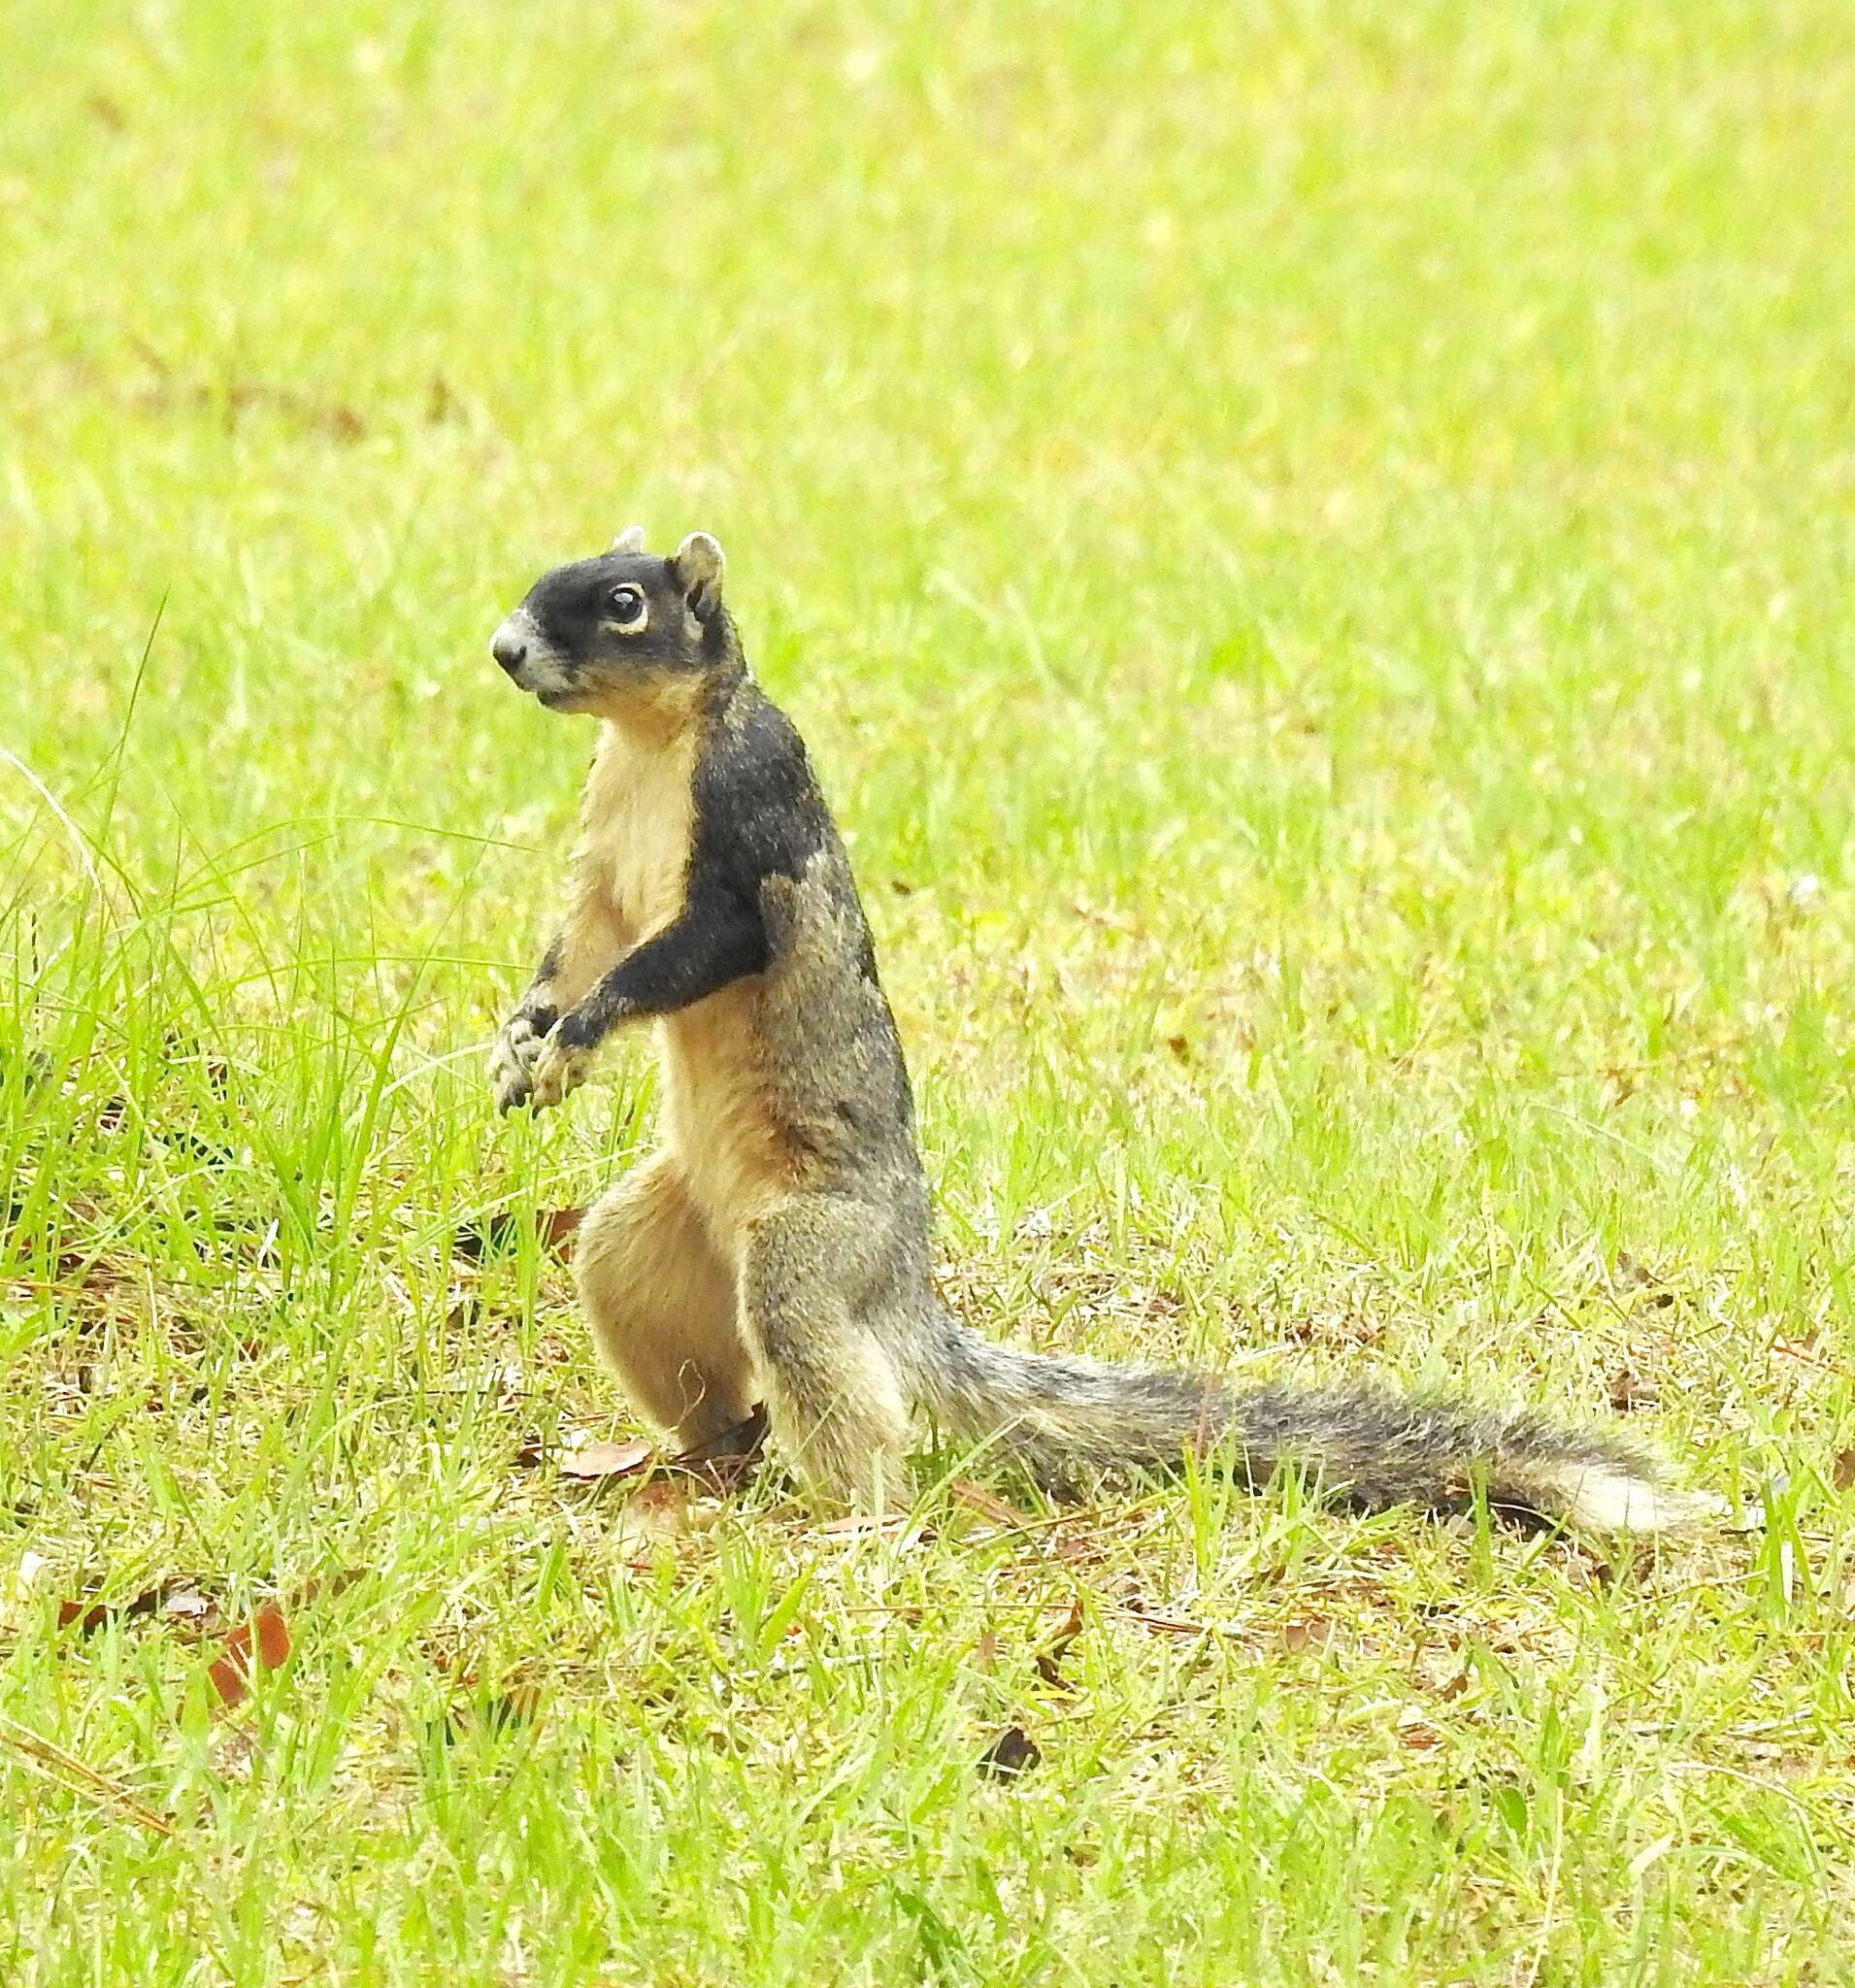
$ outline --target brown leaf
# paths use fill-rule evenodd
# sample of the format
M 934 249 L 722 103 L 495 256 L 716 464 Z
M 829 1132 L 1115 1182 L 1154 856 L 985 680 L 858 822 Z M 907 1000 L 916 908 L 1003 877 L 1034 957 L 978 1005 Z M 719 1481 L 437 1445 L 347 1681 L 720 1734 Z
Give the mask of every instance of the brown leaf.
M 977 1765 L 979 1772 L 997 1778 L 1012 1778 L 1041 1764 L 1041 1750 L 1020 1726 L 1014 1725 L 1002 1732 L 982 1753 Z
M 566 1207 L 546 1211 L 538 1217 L 537 1228 L 539 1237 L 544 1246 L 558 1253 L 566 1254 L 571 1250 L 572 1240 L 583 1221 L 585 1210 L 584 1207 Z
M 1855 1446 L 1839 1451 L 1835 1460 L 1833 1472 L 1833 1487 L 1838 1491 L 1845 1491 L 1855 1484 Z
M 636 1556 L 633 1565 L 647 1565 L 646 1556 L 690 1529 L 692 1509 L 686 1481 L 659 1474 L 641 1483 L 622 1502 L 608 1537 L 608 1550 L 625 1557 Z
M 231 1707 L 248 1696 L 254 1645 L 257 1662 L 266 1668 L 279 1668 L 288 1657 L 292 1642 L 282 1611 L 275 1603 L 262 1603 L 250 1622 L 236 1626 L 226 1638 L 219 1657 L 209 1667 L 209 1675 L 222 1703 Z
M 519 1216 L 508 1210 L 496 1210 L 481 1221 L 462 1225 L 452 1233 L 451 1248 L 454 1256 L 466 1262 L 479 1263 L 489 1257 L 512 1253 L 517 1245 L 524 1227 Z M 585 1214 L 584 1207 L 569 1207 L 536 1212 L 534 1232 L 544 1248 L 565 1254 Z
M 1431 1750 L 1441 1744 L 1441 1736 L 1416 1706 L 1407 1706 L 1401 1710 L 1398 1719 L 1398 1737 L 1402 1744 L 1412 1750 Z
M 505 1210 L 497 1210 L 480 1222 L 462 1225 L 452 1233 L 452 1254 L 465 1262 L 477 1263 L 491 1255 L 500 1254 L 513 1249 L 519 1234 L 518 1218 Z
M 249 1695 L 246 1671 L 242 1663 L 223 1655 L 209 1666 L 209 1677 L 221 1703 L 229 1707 L 238 1706 Z
M 178 1602 L 183 1592 L 164 1582 L 146 1589 L 125 1603 L 112 1604 L 83 1600 L 67 1601 L 60 1604 L 57 1620 L 61 1629 L 76 1624 L 83 1635 L 90 1635 L 114 1620 L 129 1620 L 154 1613 L 158 1609 L 179 1614 L 186 1612 L 185 1608 L 170 1607 L 170 1598 Z M 204 1612 L 207 1605 L 201 1600 L 200 1612 Z
M 1334 1628 L 1331 1619 L 1317 1618 L 1295 1618 L 1282 1626 L 1282 1643 L 1288 1651 L 1324 1648 L 1331 1640 Z
M 599 1479 L 636 1475 L 648 1469 L 656 1457 L 654 1447 L 646 1439 L 635 1438 L 622 1442 L 595 1441 L 562 1459 L 558 1469 L 561 1474 L 578 1478 Z
M 276 1605 L 267 1603 L 260 1607 L 254 1619 L 254 1629 L 259 1660 L 266 1668 L 279 1668 L 287 1660 L 291 1646 L 291 1640 L 282 1611 Z

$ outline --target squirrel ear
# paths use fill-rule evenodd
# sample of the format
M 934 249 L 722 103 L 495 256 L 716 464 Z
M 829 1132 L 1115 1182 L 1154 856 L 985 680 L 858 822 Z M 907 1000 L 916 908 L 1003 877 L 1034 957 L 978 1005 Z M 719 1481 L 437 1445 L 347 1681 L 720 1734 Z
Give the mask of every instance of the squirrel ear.
M 610 548 L 611 552 L 625 554 L 642 554 L 646 547 L 645 528 L 639 524 L 631 524 L 615 536 Z
M 705 532 L 692 532 L 682 541 L 671 563 L 690 610 L 699 621 L 711 619 L 720 606 L 725 566 L 722 550 L 715 539 Z

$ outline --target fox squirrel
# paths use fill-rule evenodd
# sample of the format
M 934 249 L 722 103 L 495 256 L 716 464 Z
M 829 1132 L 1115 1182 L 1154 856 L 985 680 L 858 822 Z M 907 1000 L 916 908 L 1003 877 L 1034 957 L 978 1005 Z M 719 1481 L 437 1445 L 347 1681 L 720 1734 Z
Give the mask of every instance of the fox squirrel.
M 981 1443 L 1055 1488 L 1114 1469 L 1176 1466 L 1189 1445 L 1224 1446 L 1252 1483 L 1291 1459 L 1352 1504 L 1462 1509 L 1482 1490 L 1494 1507 L 1597 1528 L 1664 1529 L 1697 1521 L 1720 1501 L 1671 1486 L 1653 1463 L 1608 1434 L 1572 1431 L 1532 1413 L 1402 1396 L 1376 1385 L 1233 1390 L 1206 1375 L 1031 1354 L 991 1342 L 950 1314 L 930 1277 L 930 1205 L 906 1066 L 846 854 L 796 730 L 750 676 L 723 592 L 724 557 L 713 537 L 693 532 L 669 558 L 649 555 L 635 525 L 602 554 L 547 572 L 495 632 L 491 653 L 513 681 L 549 710 L 600 719 L 564 921 L 493 1050 L 496 1106 L 552 1108 L 585 1079 L 601 1042 L 622 1022 L 658 1021 L 663 1143 L 590 1208 L 578 1237 L 577 1278 L 600 1351 L 643 1408 L 693 1448 L 715 1441 L 765 1401 L 774 1438 L 806 1481 L 825 1496 L 873 1507 L 899 1488 L 911 1415 L 923 1408 L 955 1440 Z

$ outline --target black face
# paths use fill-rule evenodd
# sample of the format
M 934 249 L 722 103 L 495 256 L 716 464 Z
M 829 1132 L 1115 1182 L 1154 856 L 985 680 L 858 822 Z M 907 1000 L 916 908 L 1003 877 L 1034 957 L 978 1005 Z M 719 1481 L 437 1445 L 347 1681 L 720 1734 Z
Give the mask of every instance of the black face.
M 495 634 L 491 653 L 517 685 L 556 711 L 591 711 L 659 679 L 703 670 L 714 657 L 707 627 L 699 621 L 675 558 L 614 551 L 556 568 L 541 578 Z

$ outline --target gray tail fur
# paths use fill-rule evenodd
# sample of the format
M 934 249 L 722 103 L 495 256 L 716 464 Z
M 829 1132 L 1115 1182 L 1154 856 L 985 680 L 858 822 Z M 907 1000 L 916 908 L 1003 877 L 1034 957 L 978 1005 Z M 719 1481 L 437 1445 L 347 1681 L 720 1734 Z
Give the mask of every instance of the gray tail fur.
M 1306 1469 L 1328 1494 L 1369 1508 L 1409 1504 L 1433 1511 L 1464 1510 L 1480 1492 L 1496 1508 L 1598 1530 L 1665 1531 L 1691 1525 L 1724 1508 L 1717 1498 L 1671 1486 L 1656 1463 L 1612 1437 L 1568 1429 L 1531 1412 L 1480 1408 L 1453 1398 L 1408 1397 L 1370 1384 L 1304 1389 L 1273 1385 L 1239 1391 L 1189 1370 L 1121 1366 L 1029 1353 L 999 1344 L 950 1317 L 932 1356 L 915 1377 L 924 1404 L 943 1428 L 959 1441 L 983 1441 L 1053 1489 L 1115 1470 L 1176 1468 L 1189 1450 L 1226 1451 L 1253 1485 L 1285 1463 Z

